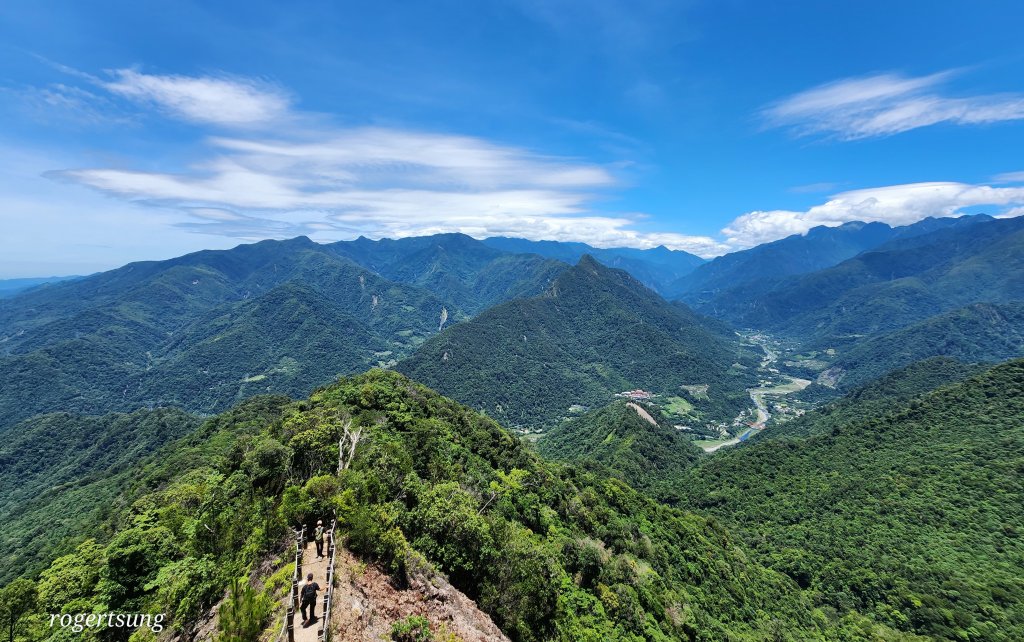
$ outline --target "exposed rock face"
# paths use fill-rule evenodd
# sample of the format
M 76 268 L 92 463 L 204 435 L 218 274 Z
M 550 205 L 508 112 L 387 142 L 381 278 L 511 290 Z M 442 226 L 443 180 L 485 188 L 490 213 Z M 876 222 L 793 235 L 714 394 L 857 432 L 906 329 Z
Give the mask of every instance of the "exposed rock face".
M 396 588 L 389 576 L 374 566 L 360 562 L 346 549 L 339 547 L 336 554 L 336 581 L 331 625 L 335 639 L 356 642 L 378 642 L 383 639 L 390 639 L 391 626 L 394 622 L 413 615 L 428 618 L 434 633 L 448 633 L 465 642 L 510 642 L 485 613 L 479 610 L 474 602 L 454 587 L 421 558 L 414 556 L 407 560 L 409 588 Z

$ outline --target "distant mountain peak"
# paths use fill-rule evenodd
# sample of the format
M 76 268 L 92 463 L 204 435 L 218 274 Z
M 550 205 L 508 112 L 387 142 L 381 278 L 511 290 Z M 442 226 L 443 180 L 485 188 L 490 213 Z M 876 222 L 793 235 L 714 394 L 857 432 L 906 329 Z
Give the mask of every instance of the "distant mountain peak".
M 608 269 L 598 261 L 590 254 L 584 254 L 579 260 L 576 266 L 594 274 L 597 274 L 602 271 Z

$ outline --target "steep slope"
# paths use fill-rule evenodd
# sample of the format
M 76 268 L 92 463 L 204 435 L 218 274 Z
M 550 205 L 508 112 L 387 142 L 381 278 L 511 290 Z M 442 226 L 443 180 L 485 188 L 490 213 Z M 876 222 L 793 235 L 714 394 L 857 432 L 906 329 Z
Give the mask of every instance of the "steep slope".
M 607 406 L 560 424 L 546 432 L 537 443 L 538 452 L 550 459 L 571 462 L 590 460 L 598 463 L 636 488 L 662 501 L 671 501 L 679 492 L 673 487 L 685 470 L 692 466 L 702 454 L 687 436 L 667 422 L 660 411 L 651 405 L 619 400 Z
M 280 417 L 280 412 L 290 399 L 266 395 L 245 400 L 219 416 L 203 421 L 175 409 L 140 410 L 130 414 L 113 413 L 99 417 L 55 413 L 26 419 L 9 432 L 0 453 L 0 578 L 0 584 L 20 574 L 33 574 L 60 555 L 69 554 L 87 539 L 108 539 L 119 521 L 137 498 L 152 492 L 174 477 L 185 477 L 196 469 L 238 459 L 246 453 L 252 435 Z M 74 591 L 73 584 L 59 587 L 62 596 Z M 100 568 L 89 568 L 87 574 L 97 574 Z
M 486 245 L 505 251 L 517 253 L 531 253 L 561 261 L 570 264 L 575 264 L 585 255 L 589 255 L 609 267 L 625 270 L 646 286 L 664 295 L 671 283 L 705 263 L 704 259 L 680 250 L 670 250 L 663 246 L 644 250 L 633 248 L 597 248 L 579 242 L 533 241 L 519 238 L 491 237 L 483 240 Z
M 736 337 L 723 336 L 718 325 L 703 326 L 677 307 L 667 303 L 624 272 L 607 268 L 587 255 L 573 268 L 563 273 L 543 295 L 495 306 L 468 322 L 452 326 L 424 344 L 412 357 L 399 363 L 396 369 L 450 396 L 512 424 L 534 426 L 558 422 L 574 405 L 601 406 L 610 401 L 613 393 L 640 387 L 659 393 L 678 392 L 681 385 L 710 385 L 710 399 L 697 407 L 711 420 L 731 419 L 746 403 L 747 370 L 732 364 L 752 358 L 741 351 Z
M 245 615 L 272 628 L 274 620 L 258 605 L 289 580 L 291 570 L 286 565 L 271 576 L 261 575 L 260 562 L 279 553 L 289 525 L 308 523 L 336 507 L 341 535 L 360 558 L 388 574 L 397 587 L 412 584 L 427 565 L 445 573 L 452 585 L 477 603 L 512 640 L 623 640 L 822 639 L 826 623 L 814 616 L 792 583 L 754 563 L 714 522 L 654 503 L 621 481 L 542 461 L 496 423 L 392 372 L 374 371 L 318 390 L 311 398 L 265 416 L 229 414 L 209 421 L 171 456 L 150 461 L 137 474 L 145 492 L 119 505 L 110 536 L 87 541 L 49 566 L 37 581 L 40 613 L 105 611 L 165 612 L 175 630 L 187 637 L 198 619 L 240 575 L 258 578 Z M 360 434 L 353 456 L 338 470 L 338 442 L 346 427 Z M 241 604 L 244 586 L 232 589 L 229 599 Z
M 781 423 L 757 435 L 754 439 L 772 439 L 782 437 L 801 437 L 828 433 L 842 425 L 883 415 L 900 407 L 911 399 L 945 386 L 962 381 L 985 370 L 987 366 L 967 364 L 949 357 L 932 357 L 894 370 L 885 375 L 851 390 L 843 396 L 835 400 L 835 390 L 827 391 L 827 397 L 834 400 L 793 420 Z M 824 396 L 826 390 L 820 390 L 821 386 L 813 385 L 803 391 L 810 393 L 809 397 Z
M 0 446 L 0 585 L 13 578 L 16 569 L 37 570 L 63 538 L 79 536 L 82 523 L 101 521 L 132 477 L 128 472 L 132 466 L 164 445 L 194 431 L 200 421 L 180 411 L 160 409 L 138 411 L 129 415 L 113 414 L 100 417 L 86 417 L 60 413 L 39 416 L 18 424 Z
M 390 280 L 425 288 L 469 314 L 475 314 L 489 306 L 515 298 L 536 295 L 543 291 L 558 274 L 570 266 L 560 261 L 547 260 L 537 254 L 511 253 L 494 248 L 463 234 L 438 234 L 431 236 L 373 241 L 364 237 L 330 244 L 329 249 Z
M 1024 221 L 1024 217 L 985 221 L 940 230 L 908 239 L 894 241 L 828 269 L 784 280 L 755 298 L 728 307 L 716 302 L 718 314 L 740 325 L 762 328 L 799 338 L 821 338 L 869 334 L 893 330 L 934 315 L 977 302 L 1002 303 L 1024 299 Z
M 926 358 L 938 356 L 950 357 L 966 363 L 995 363 L 1024 355 L 1024 303 L 989 304 L 977 303 L 929 318 L 901 329 L 855 342 L 847 349 L 842 349 L 839 356 L 832 365 L 831 373 L 841 389 L 849 389 L 901 367 Z
M 215 308 L 166 343 L 147 372 L 139 377 L 137 387 L 129 394 L 143 403 L 187 407 L 197 412 L 211 413 L 250 396 L 272 391 L 298 398 L 339 375 L 358 372 L 411 348 L 394 341 L 388 341 L 322 294 L 305 285 L 288 282 L 259 297 Z
M 736 302 L 757 295 L 772 284 L 786 277 L 810 273 L 833 266 L 860 253 L 898 239 L 908 239 L 943 229 L 966 226 L 993 219 L 983 215 L 955 218 L 928 218 L 908 226 L 892 227 L 883 223 L 850 222 L 836 227 L 817 226 L 802 235 L 798 234 L 751 248 L 717 257 L 672 284 L 668 289 L 669 295 L 681 297 L 686 302 L 708 309 L 731 308 Z
M 1018 640 L 1024 638 L 1024 473 L 1024 360 L 1017 360 L 911 401 L 869 419 L 856 419 L 806 440 L 764 439 L 709 458 L 689 473 L 686 486 L 691 505 L 739 530 L 760 561 L 789 575 L 817 596 L 818 603 L 842 612 L 853 608 L 891 626 L 942 640 Z
M 7 376 L 0 398 L 0 427 L 41 412 L 62 410 L 93 414 L 134 409 L 171 402 L 200 413 L 221 410 L 245 395 L 267 390 L 302 394 L 340 372 L 352 373 L 389 356 L 376 353 L 406 354 L 438 328 L 443 314 L 454 320 L 464 315 L 424 288 L 391 282 L 304 238 L 287 241 L 267 241 L 223 251 L 204 251 L 167 261 L 139 263 L 74 281 L 39 288 L 5 300 L 0 308 L 0 367 Z M 257 387 L 244 380 L 262 376 L 270 380 Z

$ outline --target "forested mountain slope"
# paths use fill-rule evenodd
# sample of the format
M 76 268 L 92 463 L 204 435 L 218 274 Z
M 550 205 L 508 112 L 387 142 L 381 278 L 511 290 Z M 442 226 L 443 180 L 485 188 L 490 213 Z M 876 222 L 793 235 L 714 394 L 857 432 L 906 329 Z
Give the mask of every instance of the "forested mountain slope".
M 585 255 L 591 256 L 606 266 L 624 270 L 646 286 L 665 296 L 671 283 L 705 263 L 704 259 L 680 250 L 670 250 L 663 246 L 649 249 L 625 248 L 596 248 L 580 242 L 534 241 L 519 238 L 491 237 L 482 241 L 489 246 L 509 252 L 520 253 L 530 253 L 558 260 L 570 264 L 575 264 Z
M 468 314 L 475 314 L 492 305 L 512 299 L 535 295 L 545 290 L 556 276 L 570 266 L 566 263 L 518 250 L 514 253 L 494 248 L 463 234 L 439 234 L 430 236 L 374 240 L 361 237 L 353 241 L 344 241 L 328 244 L 327 248 L 390 280 L 426 288 Z
M 950 384 L 962 381 L 985 370 L 990 366 L 964 363 L 949 357 L 932 357 L 894 370 L 881 377 L 848 391 L 845 395 L 795 419 L 781 423 L 758 435 L 754 439 L 769 439 L 788 436 L 805 436 L 830 432 L 840 426 L 856 420 L 870 419 L 898 409 L 913 398 Z M 816 384 L 804 390 L 812 396 L 820 396 L 825 390 Z M 830 390 L 827 396 L 832 397 L 836 391 Z
M 597 406 L 608 404 L 614 393 L 639 387 L 661 393 L 678 392 L 681 385 L 709 385 L 709 401 L 696 403 L 709 420 L 731 419 L 746 403 L 745 389 L 751 377 L 745 366 L 734 367 L 734 363 L 757 360 L 717 323 L 704 324 L 690 311 L 668 303 L 624 272 L 607 268 L 588 256 L 572 269 L 562 273 L 543 295 L 498 305 L 467 322 L 450 327 L 424 344 L 413 356 L 397 365 L 398 370 L 459 400 L 511 424 L 533 426 L 558 422 L 574 405 Z
M 137 263 L 97 275 L 33 290 L 0 303 L 0 368 L 6 375 L 0 398 L 0 428 L 38 413 L 58 410 L 90 414 L 176 404 L 192 412 L 215 413 L 252 394 L 271 392 L 300 396 L 341 374 L 353 373 L 403 357 L 446 323 L 456 323 L 480 305 L 542 290 L 565 265 L 534 256 L 513 258 L 469 239 L 488 259 L 474 262 L 470 253 L 459 265 L 446 259 L 462 257 L 460 246 L 424 268 L 430 273 L 403 284 L 383 277 L 340 255 L 336 247 L 319 245 L 303 237 L 285 241 L 267 241 L 223 251 L 204 251 L 166 261 Z M 373 245 L 386 262 L 390 245 Z M 439 285 L 448 280 L 462 285 L 445 289 Z
M 676 484 L 684 472 L 697 461 L 702 452 L 685 433 L 673 427 L 654 405 L 618 400 L 606 406 L 560 424 L 546 432 L 537 443 L 538 451 L 546 458 L 568 462 L 595 461 L 636 488 L 661 501 L 671 502 L 679 493 Z
M 19 423 L 6 435 L 0 448 L 0 584 L 4 584 L 23 570 L 36 571 L 57 552 L 67 552 L 62 540 L 79 536 L 84 524 L 96 525 L 117 508 L 122 492 L 131 481 L 131 472 L 139 461 L 154 453 L 162 446 L 194 431 L 200 421 L 180 411 L 160 409 L 152 411 L 142 410 L 128 415 L 112 414 L 99 417 L 86 417 L 60 413 L 39 416 Z
M 894 227 L 878 222 L 866 223 L 858 221 L 849 222 L 836 227 L 818 226 L 803 234 L 798 234 L 718 257 L 706 263 L 673 283 L 668 290 L 669 296 L 677 296 L 689 303 L 710 311 L 722 307 L 728 309 L 744 298 L 758 295 L 774 283 L 786 277 L 810 273 L 833 266 L 847 259 L 896 239 L 905 239 L 947 228 L 961 227 L 992 219 L 984 215 L 955 218 L 927 218 L 911 225 Z
M 116 503 L 109 533 L 86 541 L 45 569 L 36 583 L 38 612 L 164 612 L 174 631 L 188 635 L 201 612 L 222 596 L 232 579 L 262 573 L 264 560 L 278 556 L 289 526 L 317 519 L 336 507 L 345 541 L 355 553 L 390 573 L 397 583 L 426 562 L 439 568 L 514 640 L 627 640 L 820 639 L 852 624 L 849 618 L 832 622 L 812 611 L 793 583 L 755 563 L 712 521 L 655 503 L 618 480 L 542 461 L 496 423 L 392 372 L 376 370 L 320 389 L 308 401 L 236 410 L 213 419 L 165 455 L 147 460 L 135 471 L 137 492 Z M 246 614 L 271 628 L 271 614 L 257 605 L 275 595 L 288 569 L 263 578 Z M 355 455 L 338 474 L 338 443 L 346 427 L 360 435 Z
M 823 339 L 853 335 L 862 335 L 894 330 L 935 315 L 976 302 L 1001 303 L 1024 300 L 1024 217 L 979 222 L 961 227 L 947 228 L 910 238 L 894 241 L 827 269 L 784 280 L 755 298 L 726 304 L 716 300 L 716 313 L 741 326 L 765 329 L 801 339 Z
M 22 278 L 0 279 L 0 298 L 7 298 L 29 289 L 53 283 L 58 283 L 62 281 L 77 279 L 83 277 L 75 275 L 76 276 L 70 276 L 30 278 Z
M 847 409 L 850 420 L 807 440 L 761 439 L 707 459 L 686 476 L 689 504 L 737 530 L 760 562 L 785 573 L 811 592 L 819 605 L 842 612 L 854 609 L 896 628 L 946 640 L 1018 640 L 1024 638 L 1024 448 L 1024 360 L 1017 360 L 862 419 Z
M 849 389 L 901 367 L 926 358 L 940 356 L 950 357 L 966 363 L 997 363 L 1011 358 L 1024 356 L 1024 302 L 999 304 L 977 303 L 935 316 L 894 331 L 860 340 L 840 349 L 840 354 L 833 363 L 833 376 L 841 389 Z

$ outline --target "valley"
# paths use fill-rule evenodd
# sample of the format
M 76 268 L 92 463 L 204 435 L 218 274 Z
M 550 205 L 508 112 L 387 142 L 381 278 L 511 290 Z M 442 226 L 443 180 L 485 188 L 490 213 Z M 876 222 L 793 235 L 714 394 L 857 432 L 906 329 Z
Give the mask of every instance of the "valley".
M 1024 2 L 579 0 L 207 2 L 201 1 L 6 2 L 0 17 L 0 513 L 0 642 L 1024 642 Z
M 714 265 L 663 253 L 581 253 L 584 248 L 438 235 L 393 241 L 265 242 L 138 265 L 18 292 L 0 306 L 5 386 L 0 395 L 0 430 L 10 438 L 0 449 L 0 582 L 38 581 L 37 608 L 165 609 L 179 634 L 208 640 L 238 623 L 217 618 L 216 606 L 251 610 L 262 632 L 273 626 L 267 604 L 281 604 L 291 570 L 280 556 L 291 529 L 337 511 L 341 567 L 331 584 L 347 607 L 331 612 L 333 632 L 360 640 L 419 632 L 531 642 L 593 640 L 971 640 L 1003 642 L 1020 630 L 1019 478 L 1022 367 L 1024 316 L 1011 295 L 975 301 L 910 322 L 855 333 L 781 328 L 736 332 L 727 305 L 715 317 L 663 297 L 669 276 Z M 812 260 L 841 263 L 755 285 L 769 298 L 806 280 L 885 287 L 874 247 L 847 258 L 860 244 L 882 242 L 886 257 L 917 271 L 920 257 L 957 248 L 950 231 L 987 240 L 1008 231 L 1005 222 L 932 222 L 914 231 L 851 228 L 790 241 L 768 252 L 801 253 L 820 240 L 826 248 Z M 940 281 L 987 263 L 981 241 L 958 247 L 966 264 L 944 266 Z M 986 269 L 986 293 L 1015 291 L 1013 271 L 1004 283 Z M 510 254 L 513 245 L 546 253 Z M 980 580 L 963 569 L 985 568 Z
M 782 374 L 777 367 L 783 347 L 781 341 L 761 332 L 744 333 L 744 339 L 762 350 L 764 354 L 756 370 L 760 385 L 747 390 L 754 409 L 747 409 L 734 419 L 730 428 L 732 436 L 723 429 L 718 439 L 698 439 L 693 442 L 707 453 L 712 453 L 721 449 L 738 444 L 765 430 L 773 416 L 768 405 L 773 404 L 776 415 L 776 422 L 782 421 L 802 415 L 808 406 L 797 402 L 787 403 L 782 399 L 786 396 L 800 391 L 812 384 L 810 380 Z

